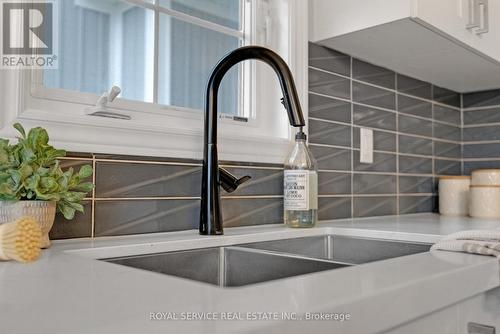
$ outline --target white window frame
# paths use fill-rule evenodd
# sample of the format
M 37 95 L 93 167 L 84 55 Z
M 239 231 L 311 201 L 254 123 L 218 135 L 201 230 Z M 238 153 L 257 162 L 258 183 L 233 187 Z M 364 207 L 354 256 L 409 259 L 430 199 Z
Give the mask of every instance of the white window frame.
M 204 113 L 199 111 L 128 100 L 118 99 L 109 106 L 113 109 L 132 116 L 131 121 L 93 117 L 85 114 L 85 109 L 95 104 L 98 96 L 94 94 L 42 88 L 38 84 L 40 70 L 0 70 L 0 96 L 2 107 L 0 115 L 0 137 L 13 138 L 16 134 L 11 127 L 14 122 L 20 122 L 27 127 L 42 126 L 48 129 L 53 144 L 72 151 L 201 159 L 203 150 L 203 129 Z M 252 99 L 243 100 L 253 113 L 248 124 L 221 119 L 219 127 L 219 146 L 220 158 L 224 160 L 281 163 L 285 157 L 293 131 L 289 128 L 286 113 L 280 103 L 281 92 L 276 77 L 267 65 L 247 65 L 255 74 L 256 78 L 244 96 L 252 95 Z M 304 113 L 307 118 L 307 0 L 256 0 L 259 5 L 252 6 L 253 34 L 252 44 L 264 45 L 275 49 L 285 57 L 294 75 Z M 255 23 L 257 11 L 266 5 L 272 14 L 271 20 L 263 27 Z M 288 30 L 287 37 L 273 35 L 282 30 Z M 283 28 L 284 21 L 286 25 L 283 29 L 273 29 L 274 24 Z M 132 3 L 142 0 L 128 0 Z M 284 44 L 279 46 L 275 41 Z

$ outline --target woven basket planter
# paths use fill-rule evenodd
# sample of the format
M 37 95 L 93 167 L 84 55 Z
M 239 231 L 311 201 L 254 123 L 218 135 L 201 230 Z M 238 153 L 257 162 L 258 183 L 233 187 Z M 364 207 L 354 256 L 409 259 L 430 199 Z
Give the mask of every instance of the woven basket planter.
M 51 244 L 49 236 L 49 233 L 54 223 L 56 211 L 56 201 L 0 201 L 0 224 L 11 222 L 15 221 L 22 217 L 32 217 L 39 223 L 42 233 L 42 248 L 48 248 Z

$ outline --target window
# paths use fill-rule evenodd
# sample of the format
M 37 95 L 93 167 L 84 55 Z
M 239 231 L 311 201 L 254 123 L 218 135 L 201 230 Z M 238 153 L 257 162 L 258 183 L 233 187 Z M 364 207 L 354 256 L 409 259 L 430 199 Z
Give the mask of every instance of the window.
M 122 88 L 121 98 L 195 110 L 202 110 L 204 103 L 204 88 L 211 70 L 219 59 L 232 50 L 245 44 L 244 6 L 241 0 L 157 0 L 156 4 L 145 1 L 136 1 L 132 4 L 123 0 L 58 0 L 57 4 L 60 15 L 59 43 L 60 57 L 59 69 L 43 71 L 43 87 L 100 94 L 116 85 Z M 221 112 L 243 115 L 238 97 L 243 84 L 241 68 L 233 68 L 221 86 Z
M 202 157 L 204 118 L 203 110 L 205 87 L 211 69 L 222 56 L 241 45 L 262 45 L 277 51 L 288 62 L 294 75 L 304 111 L 307 105 L 307 2 L 302 0 L 54 0 L 59 10 L 59 70 L 0 70 L 0 107 L 4 112 L 0 114 L 0 136 L 13 138 L 12 123 L 20 122 L 27 126 L 44 126 L 50 131 L 52 139 L 58 145 L 71 151 L 161 156 L 198 159 Z M 221 107 L 219 111 L 225 114 L 219 122 L 220 159 L 225 160 L 281 163 L 285 156 L 291 135 L 287 117 L 280 100 L 282 93 L 276 76 L 268 65 L 247 61 L 234 68 L 226 75 L 220 91 Z M 113 85 L 121 86 L 122 94 L 108 106 L 110 111 L 128 115 L 129 120 L 90 116 L 88 110 L 95 105 L 100 95 Z M 248 121 L 242 122 L 232 118 L 237 115 L 246 117 Z

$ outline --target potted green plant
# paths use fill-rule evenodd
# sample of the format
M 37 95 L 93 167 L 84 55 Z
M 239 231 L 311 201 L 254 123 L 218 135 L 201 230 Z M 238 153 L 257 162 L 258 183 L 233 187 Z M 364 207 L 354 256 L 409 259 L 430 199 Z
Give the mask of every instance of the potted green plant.
M 66 150 L 56 149 L 49 144 L 49 137 L 46 130 L 39 127 L 31 129 L 27 134 L 21 124 L 17 123 L 13 126 L 20 134 L 17 144 L 11 144 L 7 139 L 0 139 L 0 224 L 18 219 L 23 216 L 31 216 L 39 222 L 44 239 L 42 243 L 44 248 L 50 246 L 50 240 L 48 234 L 55 220 L 56 208 L 68 220 L 74 219 L 75 212 L 84 212 L 82 201 L 94 187 L 93 183 L 85 180 L 93 174 L 93 168 L 89 165 L 82 166 L 77 173 L 71 167 L 64 172 L 61 168 L 59 158 L 66 156 Z

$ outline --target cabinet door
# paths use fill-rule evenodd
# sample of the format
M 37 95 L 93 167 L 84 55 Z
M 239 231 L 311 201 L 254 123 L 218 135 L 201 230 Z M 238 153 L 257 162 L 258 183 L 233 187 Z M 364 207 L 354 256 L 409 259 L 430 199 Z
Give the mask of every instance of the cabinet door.
M 465 34 L 466 32 L 466 9 L 462 6 L 470 0 L 414 0 L 412 11 L 412 17 L 421 23 L 434 27 L 435 29 L 460 40 L 467 37 Z
M 476 34 L 476 30 L 472 30 L 471 33 L 474 37 L 472 41 L 472 46 L 476 49 L 488 56 L 500 62 L 500 0 L 487 0 L 488 4 L 487 10 L 483 13 L 488 16 L 488 31 L 482 34 Z
M 384 333 L 385 334 L 420 334 L 424 333 L 455 334 L 459 333 L 457 317 L 458 319 L 458 309 L 456 305 L 441 310 L 434 313 L 398 327 Z
M 486 11 L 483 6 L 478 13 L 487 15 L 488 21 L 488 32 L 481 34 L 477 33 L 479 28 L 466 28 L 472 21 L 471 16 L 471 11 L 474 6 L 475 0 L 414 0 L 412 11 L 412 18 L 418 22 L 427 26 L 439 33 L 444 33 L 470 49 L 476 50 L 485 55 L 495 60 L 500 62 L 500 43 L 498 43 L 500 36 L 500 1 L 496 0 L 486 0 L 488 4 Z
M 309 0 L 309 27 L 310 39 L 314 42 L 359 31 L 406 18 L 410 17 L 411 0 Z
M 469 322 L 472 322 L 496 328 L 496 333 L 500 333 L 500 288 L 496 288 L 460 303 L 458 306 L 459 322 L 459 334 L 468 334 L 467 326 Z

